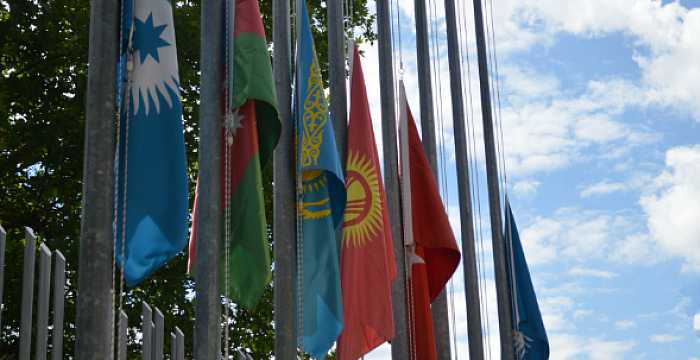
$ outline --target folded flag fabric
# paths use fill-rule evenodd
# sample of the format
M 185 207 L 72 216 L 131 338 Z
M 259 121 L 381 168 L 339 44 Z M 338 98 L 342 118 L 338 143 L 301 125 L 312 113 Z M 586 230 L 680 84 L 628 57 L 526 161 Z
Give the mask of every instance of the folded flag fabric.
M 116 204 L 115 225 L 117 264 L 123 268 L 125 280 L 128 286 L 134 286 L 143 280 L 183 249 L 187 242 L 188 202 L 188 187 L 176 49 L 172 9 L 171 2 L 155 0 L 132 0 L 123 2 L 122 39 L 117 88 L 120 119 L 115 167 L 116 179 L 115 200 Z
M 341 250 L 341 280 L 343 299 L 344 328 L 338 340 L 337 355 L 339 360 L 357 360 L 384 342 L 392 340 L 394 333 L 391 297 L 391 284 L 396 275 L 396 267 L 386 200 L 368 102 L 358 47 L 354 46 L 351 79 L 350 116 L 348 128 L 348 150 L 346 172 L 347 201 L 343 225 L 343 238 Z
M 257 0 L 236 0 L 233 34 L 233 59 L 226 72 L 230 86 L 227 90 L 230 95 L 232 112 L 225 115 L 226 120 L 222 127 L 222 197 L 222 209 L 229 209 L 229 238 L 222 236 L 224 243 L 220 245 L 221 282 L 221 292 L 228 298 L 249 309 L 254 308 L 271 279 L 270 251 L 263 193 L 262 171 L 271 159 L 273 150 L 279 138 L 280 126 L 277 110 L 277 101 L 267 43 Z M 189 257 L 190 269 L 197 261 L 195 252 L 197 212 L 199 199 L 195 197 Z M 230 197 L 226 198 L 226 185 Z M 227 166 L 226 155 L 229 160 Z
M 405 98 L 405 91 L 401 91 L 402 97 L 401 102 L 407 123 L 400 125 L 408 127 L 408 154 L 409 158 L 413 240 L 415 244 L 415 254 L 406 254 L 411 264 L 411 299 L 413 304 L 412 311 L 412 343 L 418 359 L 437 359 L 430 305 L 443 289 L 459 264 L 461 255 L 451 228 L 448 217 L 440 197 L 437 184 L 427 158 L 409 107 Z
M 506 262 L 510 273 L 509 284 L 511 292 L 513 306 L 514 344 L 515 355 L 517 360 L 545 360 L 549 358 L 549 344 L 532 282 L 517 228 L 509 201 L 506 198 L 505 239 L 510 245 L 509 257 Z
M 328 110 L 321 73 L 313 42 L 306 5 L 302 0 L 297 48 L 297 60 L 294 107 L 297 135 L 297 170 L 302 178 L 300 192 L 301 237 L 297 239 L 303 249 L 301 268 L 302 287 L 299 300 L 303 303 L 302 325 L 302 338 L 304 350 L 316 358 L 323 358 L 336 340 L 343 326 L 343 313 L 340 284 L 338 243 L 336 239 L 336 232 L 342 221 L 346 198 L 344 179 L 335 141 L 332 123 Z

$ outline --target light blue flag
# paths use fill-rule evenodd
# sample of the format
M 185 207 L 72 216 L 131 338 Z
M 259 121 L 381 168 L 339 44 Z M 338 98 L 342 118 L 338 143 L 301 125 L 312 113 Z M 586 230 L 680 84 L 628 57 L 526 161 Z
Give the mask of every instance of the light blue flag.
M 121 114 L 116 162 L 115 227 L 117 262 L 123 268 L 127 286 L 135 286 L 182 250 L 187 241 L 188 211 L 188 188 L 183 130 L 172 6 L 168 0 L 128 0 L 123 2 L 122 39 L 117 88 L 119 108 Z M 125 246 L 122 251 L 122 237 L 125 233 Z
M 514 334 L 514 349 L 517 360 L 545 360 L 549 358 L 549 343 L 538 305 L 536 296 L 523 250 L 518 231 L 509 202 L 506 199 L 506 217 L 505 221 L 506 231 L 506 241 L 510 241 L 509 261 L 507 262 L 510 273 L 509 282 L 513 302 Z
M 303 263 L 303 290 L 302 294 L 303 308 L 303 349 L 317 359 L 324 357 L 342 330 L 343 320 L 342 296 L 340 287 L 339 252 L 336 231 L 342 221 L 346 198 L 344 180 L 320 71 L 311 33 L 306 5 L 303 0 L 300 15 L 295 103 L 295 114 L 298 139 L 298 164 L 302 177 L 303 206 L 301 211 L 302 219 Z

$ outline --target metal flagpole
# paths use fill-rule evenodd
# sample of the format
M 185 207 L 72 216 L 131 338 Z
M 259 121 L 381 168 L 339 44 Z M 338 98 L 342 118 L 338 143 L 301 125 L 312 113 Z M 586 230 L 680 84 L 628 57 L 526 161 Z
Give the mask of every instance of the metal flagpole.
M 469 359 L 476 360 L 483 360 L 484 352 L 481 328 L 481 321 L 479 289 L 476 260 L 472 203 L 470 187 L 468 155 L 466 141 L 465 117 L 462 88 L 462 74 L 459 50 L 460 45 L 457 33 L 455 6 L 455 0 L 445 0 L 448 55 L 453 122 L 453 128 L 457 168 L 458 194 L 460 213 L 463 268 L 469 345 Z
M 387 203 L 390 219 L 395 257 L 397 264 L 397 276 L 392 285 L 392 301 L 395 330 L 395 336 L 391 344 L 393 359 L 409 359 L 409 336 L 407 322 L 407 305 L 405 257 L 403 241 L 399 193 L 397 135 L 396 120 L 394 77 L 394 71 L 392 61 L 392 47 L 391 16 L 388 0 L 376 0 L 377 16 L 378 42 L 380 82 L 382 129 L 384 164 L 384 182 L 386 189 Z
M 331 0 L 327 2 L 328 28 L 328 47 L 330 98 L 330 110 L 333 121 L 334 130 L 337 148 L 343 166 L 346 160 L 347 132 L 347 105 L 346 82 L 345 53 L 345 38 L 343 22 L 343 10 L 342 6 L 343 0 Z
M 294 132 L 291 119 L 291 87 L 290 76 L 291 72 L 290 39 L 290 2 L 286 0 L 273 1 L 273 40 L 274 46 L 273 67 L 281 129 L 278 145 L 274 151 L 273 178 L 273 230 L 275 271 L 274 284 L 275 358 L 283 360 L 296 360 L 297 327 L 296 322 L 296 283 L 295 279 L 296 259 L 296 246 L 295 241 L 296 227 L 296 205 L 294 159 Z
M 113 241 L 115 120 L 116 116 L 116 72 L 119 44 L 119 0 L 91 0 L 89 61 L 87 92 L 88 96 L 86 108 L 81 227 L 78 276 L 78 289 L 76 323 L 77 327 L 76 358 L 81 360 L 102 359 L 112 359 L 113 330 Z
M 473 0 L 475 24 L 475 31 L 477 43 L 478 67 L 479 71 L 481 102 L 485 149 L 491 227 L 495 276 L 496 284 L 501 352 L 502 359 L 513 359 L 513 341 L 512 312 L 507 280 L 508 276 L 505 263 L 506 259 L 503 237 L 502 215 L 500 203 L 500 196 L 497 159 L 495 151 L 495 146 L 487 58 L 481 0 Z
M 222 232 L 221 205 L 221 130 L 223 117 L 221 105 L 223 100 L 223 78 L 224 4 L 223 0 L 212 0 L 202 2 L 201 19 L 201 86 L 199 164 L 199 200 L 196 250 L 197 260 L 195 267 L 195 288 L 196 292 L 194 342 L 194 358 L 199 359 L 216 359 L 220 357 L 221 324 L 220 320 L 221 306 L 219 295 L 219 246 Z
M 432 90 L 431 84 L 430 57 L 427 26 L 427 18 L 425 0 L 414 0 L 414 5 L 416 28 L 417 64 L 419 85 L 421 129 L 423 145 L 434 176 L 438 181 L 435 127 Z M 446 293 L 444 288 L 430 306 L 432 315 L 438 359 L 443 360 L 451 360 L 450 343 L 449 320 Z

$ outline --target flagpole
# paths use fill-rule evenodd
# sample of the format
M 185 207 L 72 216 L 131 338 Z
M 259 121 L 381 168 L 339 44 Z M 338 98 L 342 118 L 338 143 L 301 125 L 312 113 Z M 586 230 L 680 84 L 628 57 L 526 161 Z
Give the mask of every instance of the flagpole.
M 447 33 L 447 42 L 451 98 L 453 117 L 453 130 L 455 146 L 460 216 L 463 269 L 466 307 L 469 351 L 469 359 L 476 360 L 483 360 L 484 352 L 482 334 L 479 289 L 479 282 L 476 261 L 472 204 L 467 147 L 466 142 L 465 117 L 462 90 L 462 73 L 459 50 L 460 46 L 457 34 L 457 25 L 455 9 L 455 0 L 445 0 L 445 6 Z
M 407 318 L 408 311 L 406 301 L 407 297 L 405 257 L 401 221 L 401 209 L 399 197 L 398 160 L 396 117 L 395 101 L 396 95 L 394 87 L 394 73 L 392 55 L 392 39 L 389 0 L 376 0 L 377 12 L 378 46 L 380 81 L 380 94 L 384 167 L 384 182 L 386 189 L 387 204 L 389 213 L 397 273 L 396 278 L 392 284 L 392 303 L 395 332 L 395 336 L 391 344 L 392 352 L 392 359 L 409 359 L 409 348 Z
M 224 2 L 220 0 L 212 0 L 202 2 L 201 19 L 201 92 L 199 144 L 199 193 L 197 237 L 196 247 L 197 261 L 195 268 L 195 285 L 196 297 L 195 306 L 194 359 L 216 359 L 220 357 L 221 343 L 221 309 L 219 281 L 219 247 L 222 232 L 221 205 L 221 161 L 222 157 L 221 140 L 223 91 L 224 79 L 223 72 L 224 18 Z
M 488 69 L 481 0 L 473 0 L 475 24 L 475 32 L 477 43 L 478 66 L 479 72 L 482 116 L 483 124 L 490 215 L 494 264 L 498 310 L 501 353 L 502 359 L 514 359 L 513 342 L 512 309 L 507 281 L 506 258 L 503 237 L 502 214 L 501 210 L 497 160 L 495 148 Z
M 346 81 L 345 54 L 345 33 L 344 35 L 342 0 L 329 0 L 327 4 L 328 28 L 328 48 L 329 70 L 330 100 L 330 111 L 333 122 L 336 143 L 343 168 L 346 161 L 347 133 L 347 104 Z
M 290 5 L 288 0 L 273 1 L 273 42 L 274 46 L 273 67 L 278 104 L 278 110 L 281 123 L 281 131 L 278 144 L 274 151 L 273 176 L 273 221 L 274 261 L 275 266 L 274 283 L 275 358 L 282 360 L 296 360 L 297 327 L 296 322 L 296 283 L 295 279 L 296 259 L 296 245 L 295 241 L 296 227 L 296 206 L 294 159 L 294 131 L 291 118 L 291 71 Z
M 119 45 L 119 0 L 91 0 L 89 59 L 85 132 L 85 145 L 80 247 L 79 252 L 78 289 L 76 322 L 77 326 L 76 359 L 113 359 L 113 293 L 114 237 L 113 233 L 114 199 L 114 141 L 116 68 Z
M 427 18 L 425 0 L 414 0 L 418 75 L 421 128 L 423 145 L 434 176 L 438 183 L 436 140 L 430 65 L 430 56 L 427 25 Z M 446 293 L 444 288 L 431 304 L 431 309 L 438 360 L 451 360 L 449 319 Z

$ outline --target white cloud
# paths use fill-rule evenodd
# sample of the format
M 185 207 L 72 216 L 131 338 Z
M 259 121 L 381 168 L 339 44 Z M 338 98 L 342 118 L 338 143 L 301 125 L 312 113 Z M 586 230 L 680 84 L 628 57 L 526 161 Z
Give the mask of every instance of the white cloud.
M 612 341 L 597 339 L 592 339 L 589 343 L 589 358 L 592 360 L 612 360 L 623 359 L 627 353 L 631 351 L 636 346 L 636 342 L 632 341 Z
M 512 189 L 515 194 L 521 196 L 530 196 L 534 195 L 541 184 L 541 182 L 534 180 L 521 180 L 516 182 L 512 185 Z
M 617 329 L 624 330 L 630 329 L 636 327 L 636 323 L 634 321 L 630 320 L 621 320 L 615 322 L 615 326 Z
M 669 334 L 655 334 L 651 336 L 650 336 L 649 340 L 654 343 L 667 343 L 676 342 L 681 340 L 684 339 L 680 336 Z
M 693 328 L 695 331 L 695 332 L 700 334 L 700 313 L 696 313 L 693 318 Z
M 700 222 L 698 217 L 700 213 L 700 152 L 700 146 L 691 146 L 671 148 L 666 154 L 666 168 L 655 180 L 656 190 L 652 193 L 641 198 L 640 202 L 647 216 L 647 223 L 652 237 L 662 249 L 672 256 L 677 256 L 686 260 L 686 270 L 700 270 Z
M 646 233 L 635 233 L 630 235 L 626 235 L 617 245 L 611 257 L 615 262 L 627 264 L 652 265 L 663 259 L 664 257 L 661 251 L 659 251 L 658 246 L 654 240 Z
M 574 267 L 569 270 L 570 275 L 586 277 L 595 277 L 605 279 L 610 279 L 614 278 L 618 276 L 618 274 L 613 272 L 602 270 L 589 268 L 579 267 Z
M 611 182 L 607 180 L 604 180 L 587 186 L 579 193 L 582 198 L 592 197 L 590 196 L 597 195 L 608 194 L 616 192 L 624 191 L 627 187 L 624 183 L 618 182 Z

